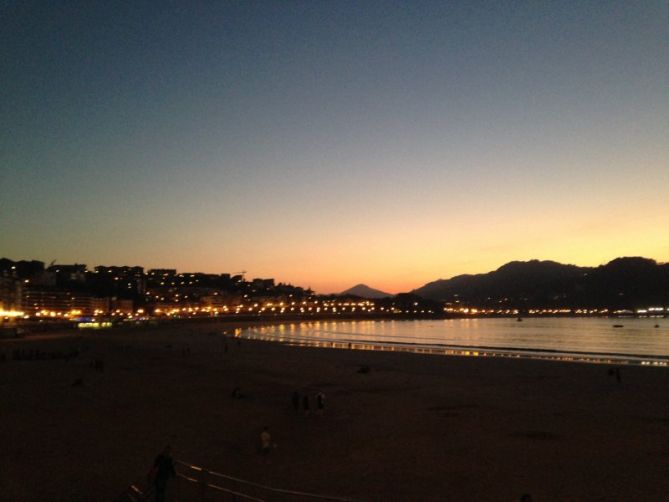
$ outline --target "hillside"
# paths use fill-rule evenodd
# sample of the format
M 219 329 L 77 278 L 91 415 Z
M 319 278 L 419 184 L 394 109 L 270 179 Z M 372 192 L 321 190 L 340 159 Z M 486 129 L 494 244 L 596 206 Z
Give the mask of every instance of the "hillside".
M 530 260 L 526 262 L 516 261 L 508 263 L 494 271 L 482 274 L 457 276 L 450 279 L 431 282 L 411 292 L 425 298 L 441 301 L 491 307 L 507 306 L 521 308 L 544 307 L 581 307 L 636 308 L 654 305 L 669 306 L 669 264 L 657 264 L 654 260 L 638 257 L 626 257 L 617 259 L 598 267 L 581 267 L 549 261 Z

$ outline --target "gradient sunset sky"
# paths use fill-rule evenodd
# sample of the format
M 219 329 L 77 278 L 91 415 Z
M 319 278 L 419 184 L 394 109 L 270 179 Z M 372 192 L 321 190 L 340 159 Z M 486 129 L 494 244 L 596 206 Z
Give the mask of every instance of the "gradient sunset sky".
M 370 1 L 212 2 L 37 2 L 5 0 L 0 7 L 0 256 L 57 262 L 175 268 L 181 271 L 246 272 L 248 277 L 272 277 L 324 293 L 340 291 L 360 282 L 391 292 L 407 291 L 435 279 L 492 270 L 511 260 L 548 259 L 581 265 L 598 265 L 619 256 L 643 256 L 669 262 L 669 1 L 579 2 L 374 2 Z

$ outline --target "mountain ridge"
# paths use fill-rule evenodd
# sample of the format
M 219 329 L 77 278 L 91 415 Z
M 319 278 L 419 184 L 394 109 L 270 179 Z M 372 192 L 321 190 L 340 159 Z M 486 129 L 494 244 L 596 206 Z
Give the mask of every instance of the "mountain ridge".
M 490 307 L 500 307 L 507 306 L 516 308 L 547 307 L 613 307 L 628 308 L 646 306 L 654 302 L 665 306 L 669 305 L 669 264 L 659 264 L 654 260 L 641 257 L 621 257 L 596 267 L 584 267 L 547 260 L 511 261 L 490 272 L 478 274 L 465 274 L 430 282 L 410 292 L 430 300 Z

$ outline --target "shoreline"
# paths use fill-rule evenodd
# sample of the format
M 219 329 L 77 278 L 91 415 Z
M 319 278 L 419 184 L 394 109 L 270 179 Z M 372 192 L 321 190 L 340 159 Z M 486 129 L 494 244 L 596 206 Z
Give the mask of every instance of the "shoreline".
M 659 355 L 613 352 L 598 352 L 505 346 L 465 345 L 442 343 L 422 343 L 382 341 L 361 339 L 345 339 L 299 336 L 293 337 L 283 334 L 274 337 L 251 331 L 287 324 L 307 325 L 314 322 L 372 322 L 393 321 L 410 322 L 436 320 L 434 319 L 405 319 L 387 318 L 327 317 L 316 319 L 298 317 L 290 319 L 263 319 L 245 316 L 239 319 L 220 318 L 182 319 L 172 319 L 164 323 L 152 324 L 148 323 L 119 325 L 98 330 L 78 329 L 74 327 L 43 331 L 26 335 L 18 338 L 0 338 L 0 352 L 4 343 L 40 341 L 62 338 L 76 338 L 104 333 L 122 333 L 130 331 L 140 331 L 198 328 L 208 326 L 223 330 L 222 334 L 229 335 L 229 330 L 241 330 L 247 339 L 283 344 L 290 346 L 423 354 L 439 356 L 526 359 L 550 361 L 574 362 L 584 364 L 612 364 L 635 365 L 647 367 L 669 367 L 669 355 Z M 459 320 L 467 318 L 441 319 L 442 320 Z M 583 317 L 572 316 L 571 319 L 580 319 Z M 535 316 L 535 319 L 547 317 Z
M 381 339 L 367 338 L 354 336 L 356 332 L 316 330 L 315 335 L 300 331 L 299 327 L 311 325 L 311 321 L 285 323 L 291 326 L 290 332 L 268 332 L 267 327 L 262 325 L 252 326 L 243 329 L 243 336 L 247 338 L 304 347 L 309 346 L 313 347 L 398 352 L 409 352 L 442 356 L 517 358 L 597 364 L 618 364 L 663 367 L 669 366 L 669 354 L 658 354 L 610 351 L 592 351 L 542 347 L 536 347 L 504 345 L 487 345 L 448 343 L 433 341 L 428 342 L 396 341 L 386 335 L 379 335 Z M 344 321 L 335 318 L 332 322 L 360 322 L 356 320 Z M 294 325 L 298 326 L 298 334 L 292 334 Z M 370 322 L 386 322 L 385 320 L 367 321 Z M 398 338 L 410 338 L 406 334 Z
M 280 341 L 269 336 L 248 334 L 249 326 L 246 336 L 240 335 L 242 338 L 270 343 L 278 343 L 298 347 L 313 347 L 327 349 L 337 349 L 424 354 L 438 356 L 479 357 L 497 357 L 501 358 L 572 362 L 595 364 L 620 364 L 662 367 L 669 366 L 669 355 L 663 356 L 636 354 L 586 352 L 578 351 L 561 351 L 553 349 L 538 349 L 507 347 L 481 346 L 471 346 L 444 344 L 426 344 L 403 342 L 382 342 L 367 340 L 344 341 L 280 335 Z

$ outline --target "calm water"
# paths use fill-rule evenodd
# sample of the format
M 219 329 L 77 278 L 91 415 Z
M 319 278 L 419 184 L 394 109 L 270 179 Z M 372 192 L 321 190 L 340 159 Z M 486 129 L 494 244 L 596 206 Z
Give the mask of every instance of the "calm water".
M 597 318 L 525 318 L 521 323 L 514 319 L 470 319 L 403 321 L 325 321 L 306 323 L 287 323 L 283 325 L 248 329 L 243 336 L 294 344 L 329 347 L 345 347 L 370 350 L 393 350 L 483 356 L 542 357 L 599 361 L 620 360 L 645 364 L 666 364 L 669 360 L 669 319 L 657 318 L 629 318 L 619 319 Z M 615 328 L 613 324 L 623 324 L 622 328 Z

